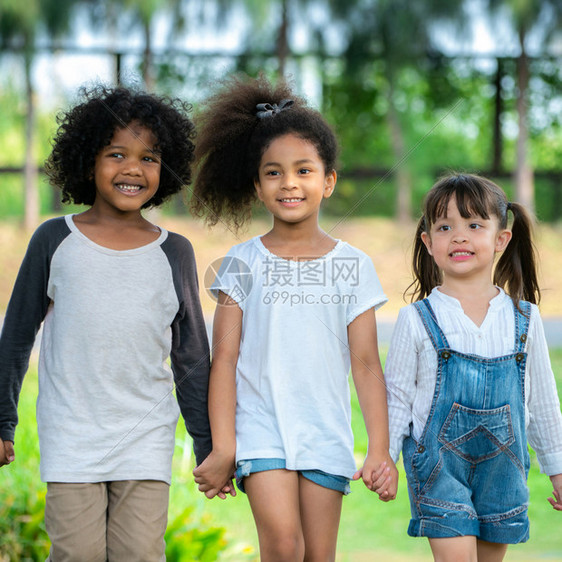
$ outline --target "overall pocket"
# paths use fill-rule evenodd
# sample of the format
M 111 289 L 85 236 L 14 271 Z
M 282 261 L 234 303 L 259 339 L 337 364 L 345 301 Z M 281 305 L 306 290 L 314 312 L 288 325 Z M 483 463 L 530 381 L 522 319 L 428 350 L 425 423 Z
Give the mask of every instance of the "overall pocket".
M 478 463 L 496 456 L 515 442 L 509 405 L 489 410 L 477 410 L 465 407 L 458 403 L 454 403 L 440 431 L 438 438 L 440 443 L 460 457 L 472 463 Z

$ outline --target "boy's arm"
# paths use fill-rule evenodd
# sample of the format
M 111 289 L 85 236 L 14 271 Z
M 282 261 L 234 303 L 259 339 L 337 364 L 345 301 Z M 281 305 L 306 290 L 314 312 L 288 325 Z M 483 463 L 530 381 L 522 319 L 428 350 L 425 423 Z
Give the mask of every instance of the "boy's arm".
M 5 442 L 14 442 L 15 429 L 18 421 L 17 406 L 24 376 L 27 371 L 30 357 L 37 333 L 46 314 L 50 300 L 47 293 L 52 255 L 60 243 L 70 232 L 63 219 L 54 219 L 41 225 L 31 239 L 17 277 L 6 313 L 0 338 L 0 439 Z
M 186 428 L 193 441 L 193 447 L 197 464 L 201 463 L 212 449 L 211 436 L 207 406 L 210 363 L 210 354 L 206 328 L 200 301 L 195 258 L 191 243 L 177 234 L 169 233 L 168 239 L 163 243 L 162 248 L 166 254 L 171 268 L 175 287 L 179 302 L 179 310 L 172 326 L 171 366 L 174 376 L 177 399 Z
M 388 418 L 386 396 L 386 388 L 378 351 L 376 324 L 374 309 L 370 309 L 361 314 L 348 325 L 348 336 L 351 359 L 352 374 L 367 431 L 369 442 L 367 455 L 362 469 L 355 474 L 354 479 L 361 477 L 368 488 L 378 493 L 381 500 L 388 501 L 396 497 L 398 478 L 398 472 L 389 454 Z
M 4 441 L 0 439 L 0 467 L 9 464 L 15 460 L 15 455 L 14 451 L 13 442 L 9 441 Z
M 242 312 L 238 305 L 228 296 L 220 292 L 213 325 L 213 357 L 209 388 L 209 411 L 213 444 L 213 450 L 207 459 L 194 470 L 195 481 L 199 484 L 199 488 L 209 499 L 217 495 L 224 499 L 224 491 L 235 495 L 234 488 L 230 482 L 234 469 L 236 441 L 235 433 L 236 389 L 236 366 L 238 358 L 242 323 Z

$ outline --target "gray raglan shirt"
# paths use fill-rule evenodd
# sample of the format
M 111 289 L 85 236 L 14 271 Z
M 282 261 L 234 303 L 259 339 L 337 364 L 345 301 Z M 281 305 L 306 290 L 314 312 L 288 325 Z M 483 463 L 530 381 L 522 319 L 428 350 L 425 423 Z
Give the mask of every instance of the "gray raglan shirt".
M 93 482 L 117 480 L 159 480 L 170 483 L 176 425 L 180 409 L 193 442 L 198 464 L 211 450 L 211 440 L 207 408 L 209 349 L 199 298 L 195 261 L 191 243 L 181 236 L 162 229 L 159 238 L 150 244 L 130 250 L 118 251 L 99 246 L 79 232 L 70 215 L 45 222 L 33 235 L 16 281 L 7 311 L 0 339 L 0 439 L 14 440 L 19 392 L 38 329 L 44 323 L 39 364 L 39 394 L 37 404 L 37 418 L 41 457 L 41 477 L 44 482 Z

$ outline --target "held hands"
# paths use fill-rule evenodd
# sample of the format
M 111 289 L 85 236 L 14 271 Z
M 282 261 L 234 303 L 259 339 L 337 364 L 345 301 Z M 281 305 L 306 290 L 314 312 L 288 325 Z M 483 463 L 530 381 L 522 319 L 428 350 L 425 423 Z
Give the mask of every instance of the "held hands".
M 9 464 L 15 460 L 14 445 L 12 441 L 4 441 L 0 438 L 0 467 Z
M 366 459 L 362 468 L 354 474 L 353 480 L 362 479 L 368 489 L 375 492 L 379 495 L 379 499 L 386 502 L 396 499 L 398 480 L 398 472 L 392 460 L 388 454 L 383 460 L 373 458 L 368 454 Z
M 194 479 L 198 486 L 199 491 L 203 492 L 207 498 L 211 499 L 217 496 L 222 499 L 226 498 L 228 494 L 235 497 L 236 493 L 232 478 L 235 470 L 234 465 L 234 457 L 231 455 L 225 455 L 213 450 L 203 462 L 193 470 Z
M 548 500 L 554 509 L 558 511 L 562 511 L 562 474 L 559 474 L 550 476 L 551 481 L 553 486 L 553 497 L 549 497 Z

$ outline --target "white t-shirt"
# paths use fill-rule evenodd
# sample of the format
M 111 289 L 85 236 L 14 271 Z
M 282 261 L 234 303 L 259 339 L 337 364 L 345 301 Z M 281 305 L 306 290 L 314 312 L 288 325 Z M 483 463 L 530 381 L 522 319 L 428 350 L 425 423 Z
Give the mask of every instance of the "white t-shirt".
M 364 253 L 340 240 L 327 255 L 311 260 L 287 260 L 276 256 L 266 249 L 259 236 L 232 248 L 223 262 L 213 288 L 215 292 L 222 291 L 235 300 L 244 314 L 236 376 L 237 398 L 236 421 L 237 461 L 258 458 L 284 458 L 289 470 L 319 470 L 351 478 L 355 470 L 348 375 L 350 368 L 347 327 L 357 316 L 369 309 L 381 306 L 386 300 L 371 259 Z
M 400 311 L 394 330 L 385 366 L 385 376 L 389 411 L 390 451 L 394 461 L 398 459 L 404 437 L 409 436 L 411 423 L 414 440 L 421 436 L 429 414 L 435 388 L 437 367 L 437 354 L 418 314 L 413 305 L 408 305 Z M 532 304 L 526 347 L 527 356 L 525 378 L 525 415 L 528 441 L 535 451 L 542 471 L 550 475 L 562 473 L 562 416 L 541 319 L 537 307 Z M 502 289 L 490 302 L 487 314 L 481 326 L 476 326 L 464 312 L 458 300 L 443 293 L 436 287 L 428 297 L 439 325 L 446 337 L 451 348 L 459 352 L 490 358 L 503 356 L 515 352 L 515 325 L 512 300 Z

